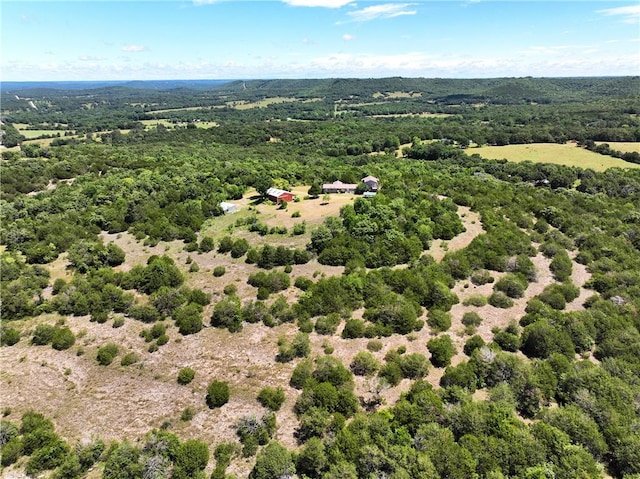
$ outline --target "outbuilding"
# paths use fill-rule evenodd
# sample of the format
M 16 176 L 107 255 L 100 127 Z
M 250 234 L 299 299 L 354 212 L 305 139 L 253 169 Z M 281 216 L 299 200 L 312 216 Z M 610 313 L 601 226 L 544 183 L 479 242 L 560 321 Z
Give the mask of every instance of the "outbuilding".
M 377 191 L 379 188 L 379 182 L 378 178 L 371 176 L 366 176 L 361 180 L 367 187 L 370 191 Z
M 328 184 L 323 184 L 322 191 L 323 189 L 323 193 L 355 193 L 357 186 L 356 184 L 350 184 L 344 183 L 339 180 L 337 180 L 332 183 Z
M 234 213 L 238 211 L 238 206 L 232 203 L 226 202 L 221 202 L 219 205 L 225 215 L 228 214 Z
M 268 199 L 274 202 L 279 203 L 283 201 L 289 202 L 294 200 L 295 194 L 291 192 L 277 188 L 271 187 L 266 192 Z

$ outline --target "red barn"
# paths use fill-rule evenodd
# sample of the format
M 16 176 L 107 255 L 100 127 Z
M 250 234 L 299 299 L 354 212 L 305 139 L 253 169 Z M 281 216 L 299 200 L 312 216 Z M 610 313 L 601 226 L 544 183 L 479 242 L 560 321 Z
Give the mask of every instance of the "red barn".
M 292 192 L 271 187 L 266 192 L 268 199 L 270 200 L 279 203 L 282 201 L 290 202 L 294 200 L 295 196 Z

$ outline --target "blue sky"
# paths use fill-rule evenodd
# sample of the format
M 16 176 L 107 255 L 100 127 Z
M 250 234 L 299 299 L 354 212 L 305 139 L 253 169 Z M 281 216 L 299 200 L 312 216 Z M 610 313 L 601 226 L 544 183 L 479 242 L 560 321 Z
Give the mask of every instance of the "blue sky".
M 354 77 L 384 77 L 389 76 L 463 78 L 514 76 L 591 76 L 640 74 L 640 1 L 500 1 L 478 0 L 416 1 L 275 0 L 239 1 L 230 0 L 98 1 L 89 0 L 63 1 L 4 0 L 0 3 L 1 33 L 0 79 L 6 81 L 297 78 Z

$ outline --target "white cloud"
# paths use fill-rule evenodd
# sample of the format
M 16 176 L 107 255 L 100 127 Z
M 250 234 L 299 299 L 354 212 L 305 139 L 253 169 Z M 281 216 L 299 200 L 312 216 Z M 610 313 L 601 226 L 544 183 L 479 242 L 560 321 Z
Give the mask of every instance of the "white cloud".
M 286 4 L 297 7 L 316 7 L 335 8 L 339 8 L 344 6 L 352 2 L 354 0 L 281 0 Z
M 136 44 L 131 44 L 129 45 L 124 45 L 121 49 L 122 51 L 127 52 L 140 52 L 148 50 L 145 46 Z
M 608 16 L 620 16 L 624 17 L 622 21 L 624 23 L 636 24 L 640 22 L 640 5 L 632 5 L 628 6 L 607 9 L 599 10 L 596 12 Z
M 91 62 L 100 61 L 104 60 L 104 58 L 100 56 L 84 55 L 78 58 L 80 60 L 84 62 Z
M 355 37 L 353 35 L 349 34 L 344 34 L 342 37 L 343 40 L 346 41 L 350 41 L 354 39 Z
M 371 21 L 371 20 L 391 18 L 407 15 L 414 15 L 418 12 L 414 9 L 409 11 L 407 8 L 416 5 L 412 3 L 386 3 L 388 4 L 373 5 L 362 9 L 349 12 L 347 14 L 353 21 L 360 22 Z

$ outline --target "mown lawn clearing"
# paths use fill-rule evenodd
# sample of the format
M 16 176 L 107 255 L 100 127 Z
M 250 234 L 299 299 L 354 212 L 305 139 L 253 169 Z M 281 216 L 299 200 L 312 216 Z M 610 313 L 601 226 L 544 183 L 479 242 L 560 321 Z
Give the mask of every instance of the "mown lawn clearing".
M 560 144 L 546 143 L 534 143 L 532 144 L 523 144 L 499 146 L 484 146 L 465 150 L 468 155 L 477 154 L 488 159 L 504 159 L 515 162 L 530 161 L 536 163 L 550 163 L 568 166 L 577 166 L 583 168 L 589 168 L 600 172 L 612 167 L 623 168 L 640 168 L 640 165 L 627 162 L 620 159 L 595 153 L 580 147 L 573 143 Z

